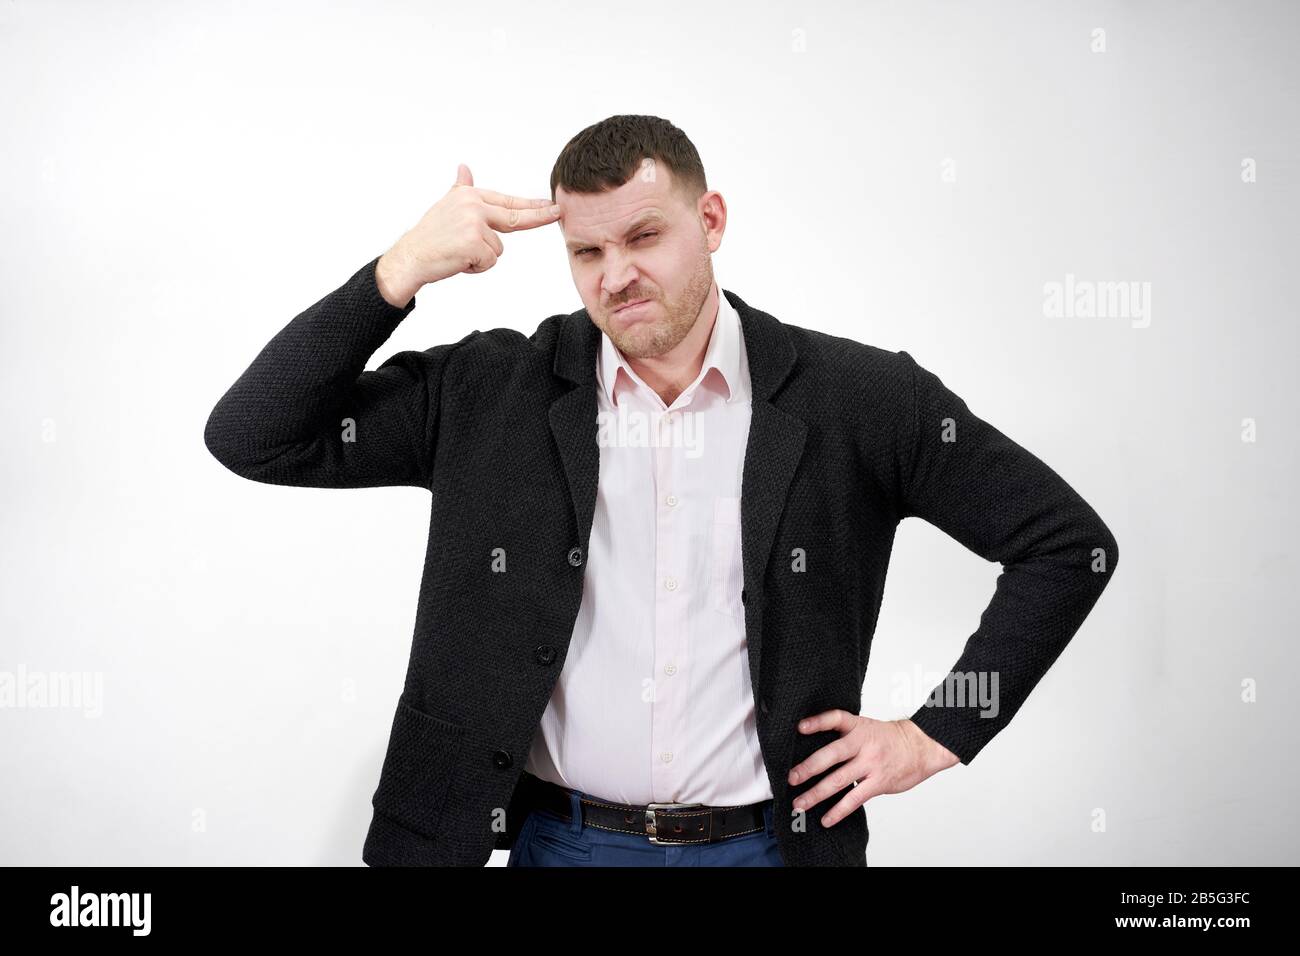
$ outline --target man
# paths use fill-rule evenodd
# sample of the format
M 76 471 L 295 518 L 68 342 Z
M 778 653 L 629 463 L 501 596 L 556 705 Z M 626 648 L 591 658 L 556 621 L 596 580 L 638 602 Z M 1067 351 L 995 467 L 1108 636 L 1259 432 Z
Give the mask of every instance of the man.
M 256 482 L 323 487 L 417 486 L 432 492 L 431 530 L 406 683 L 396 708 L 362 859 L 372 865 L 483 865 L 494 848 L 511 849 L 510 865 L 865 865 L 867 798 L 904 791 L 958 761 L 969 763 L 1007 723 L 1080 626 L 1117 566 L 1117 543 L 1095 511 L 1050 468 L 980 418 L 912 357 L 781 322 L 718 286 L 710 262 L 725 233 L 727 209 L 682 130 L 654 116 L 613 116 L 582 131 L 566 145 L 551 174 L 552 200 L 520 198 L 477 187 L 463 164 L 450 191 L 387 251 L 283 327 L 213 409 L 204 434 L 208 449 L 229 469 Z M 909 719 L 878 721 L 857 712 L 896 526 L 909 515 L 927 520 L 1005 571 L 951 675 Z M 491 270 L 505 250 L 499 234 L 559 222 L 582 310 L 547 317 L 530 336 L 501 327 L 421 351 L 401 351 L 370 372 L 364 364 L 414 307 L 416 292 L 455 275 Z

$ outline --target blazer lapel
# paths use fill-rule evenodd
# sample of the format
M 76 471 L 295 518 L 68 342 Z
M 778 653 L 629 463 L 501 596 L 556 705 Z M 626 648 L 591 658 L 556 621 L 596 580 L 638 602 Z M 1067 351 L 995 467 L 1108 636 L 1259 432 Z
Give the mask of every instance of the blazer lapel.
M 781 323 L 769 314 L 748 306 L 737 294 L 722 290 L 740 316 L 752 386 L 752 411 L 742 476 L 741 503 L 742 557 L 751 676 L 757 693 L 761 649 L 762 587 L 779 521 L 784 509 L 791 480 L 803 453 L 807 429 L 805 422 L 781 410 L 770 400 L 794 366 L 797 353 Z M 549 419 L 562 459 L 582 542 L 589 539 L 597 491 L 600 452 L 597 443 L 595 369 L 601 334 L 585 308 L 564 317 L 558 337 L 553 372 L 579 385 L 553 401 L 549 408 Z
M 770 559 L 775 533 L 786 503 L 790 483 L 804 450 L 807 428 L 805 422 L 775 406 L 770 400 L 792 369 L 798 354 L 780 322 L 771 315 L 748 306 L 737 294 L 722 290 L 740 316 L 752 385 L 752 411 L 742 476 L 741 507 L 742 557 L 748 644 L 755 701 L 759 700 L 758 680 L 761 658 L 761 627 L 764 598 L 763 582 Z

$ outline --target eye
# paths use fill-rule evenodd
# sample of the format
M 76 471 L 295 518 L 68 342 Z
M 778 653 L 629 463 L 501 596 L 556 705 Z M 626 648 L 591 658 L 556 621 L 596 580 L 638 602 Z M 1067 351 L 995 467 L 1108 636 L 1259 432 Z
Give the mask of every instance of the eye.
M 633 242 L 638 241 L 643 238 L 658 236 L 658 232 L 653 230 L 641 233 L 634 237 Z M 583 248 L 575 251 L 573 255 L 581 257 L 595 252 L 595 248 Z

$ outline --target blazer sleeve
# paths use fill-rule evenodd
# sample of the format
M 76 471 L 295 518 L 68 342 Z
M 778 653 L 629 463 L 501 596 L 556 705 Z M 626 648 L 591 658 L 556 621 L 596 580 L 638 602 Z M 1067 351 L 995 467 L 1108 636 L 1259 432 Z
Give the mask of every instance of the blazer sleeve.
M 363 370 L 368 359 L 415 307 L 414 297 L 403 307 L 395 307 L 380 295 L 375 274 L 378 255 L 343 284 L 296 316 L 272 338 L 217 403 L 206 422 L 203 440 L 213 456 L 232 472 L 251 480 L 273 484 L 330 488 L 406 485 L 428 487 L 431 478 L 442 383 L 452 351 L 479 333 L 475 331 L 458 342 L 393 355 L 372 372 Z
M 1044 462 L 971 412 L 964 401 L 904 351 L 912 382 L 911 415 L 904 415 L 905 439 L 899 443 L 902 516 L 915 515 L 936 526 L 981 557 L 1003 565 L 993 595 L 951 672 L 910 719 L 967 765 L 1011 719 L 1081 625 L 1114 573 L 1118 558 L 1117 540 L 1092 507 Z

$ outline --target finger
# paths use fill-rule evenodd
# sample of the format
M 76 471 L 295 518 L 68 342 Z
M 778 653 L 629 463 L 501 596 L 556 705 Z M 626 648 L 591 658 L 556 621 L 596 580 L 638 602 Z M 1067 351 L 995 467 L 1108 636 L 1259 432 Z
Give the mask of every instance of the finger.
M 848 816 L 872 797 L 879 795 L 880 789 L 874 777 L 869 776 L 865 779 L 862 779 L 820 819 L 820 823 L 825 827 L 833 826 Z
M 504 253 L 504 246 L 500 238 L 497 233 L 490 229 L 485 229 L 482 234 L 483 239 L 493 250 L 498 257 Z
M 861 753 L 851 740 L 841 737 L 810 754 L 791 768 L 786 781 L 792 786 L 808 782 L 823 771 L 846 761 L 862 759 Z M 849 786 L 842 782 L 835 790 L 827 791 L 824 796 L 830 795 L 841 787 Z M 817 785 L 824 790 L 828 785 L 825 779 Z M 858 779 L 850 776 L 849 780 Z
M 478 258 L 478 272 L 485 272 L 497 263 L 497 250 L 487 244 L 486 239 L 482 239 L 482 253 Z
M 851 744 L 841 738 L 825 745 L 791 768 L 786 781 L 792 785 L 805 782 L 830 767 L 852 758 L 856 752 Z
M 801 720 L 798 725 L 799 731 L 806 734 L 826 730 L 841 729 L 845 723 L 845 718 L 852 716 L 842 709 L 831 709 Z
M 481 236 L 478 245 L 471 254 L 466 255 L 466 265 L 462 268 L 463 272 L 473 274 L 484 272 L 495 264 L 496 259 L 495 254 L 491 248 Z
M 472 174 L 469 168 L 466 164 L 461 163 L 458 167 L 458 173 L 454 185 L 473 186 L 473 179 Z
M 795 809 L 808 810 L 853 784 L 855 780 L 861 781 L 868 773 L 868 767 L 860 758 L 837 767 L 820 780 L 817 784 L 797 797 L 793 803 Z
M 557 205 L 547 208 L 507 208 L 490 204 L 485 206 L 487 224 L 497 231 L 510 232 L 539 227 L 557 221 L 560 217 Z
M 852 715 L 841 709 L 833 709 L 802 719 L 797 726 L 798 731 L 804 735 L 831 730 L 839 730 L 843 733 L 852 729 L 853 723 Z M 807 779 L 828 765 L 823 761 L 820 766 L 814 767 L 806 761 L 791 768 L 787 778 L 789 783 L 794 784 Z M 816 757 L 823 752 L 819 751 L 811 756 Z
M 509 209 L 546 208 L 552 205 L 555 201 L 548 199 L 529 199 L 501 193 L 489 189 L 481 188 L 477 190 L 481 198 L 487 203 Z

